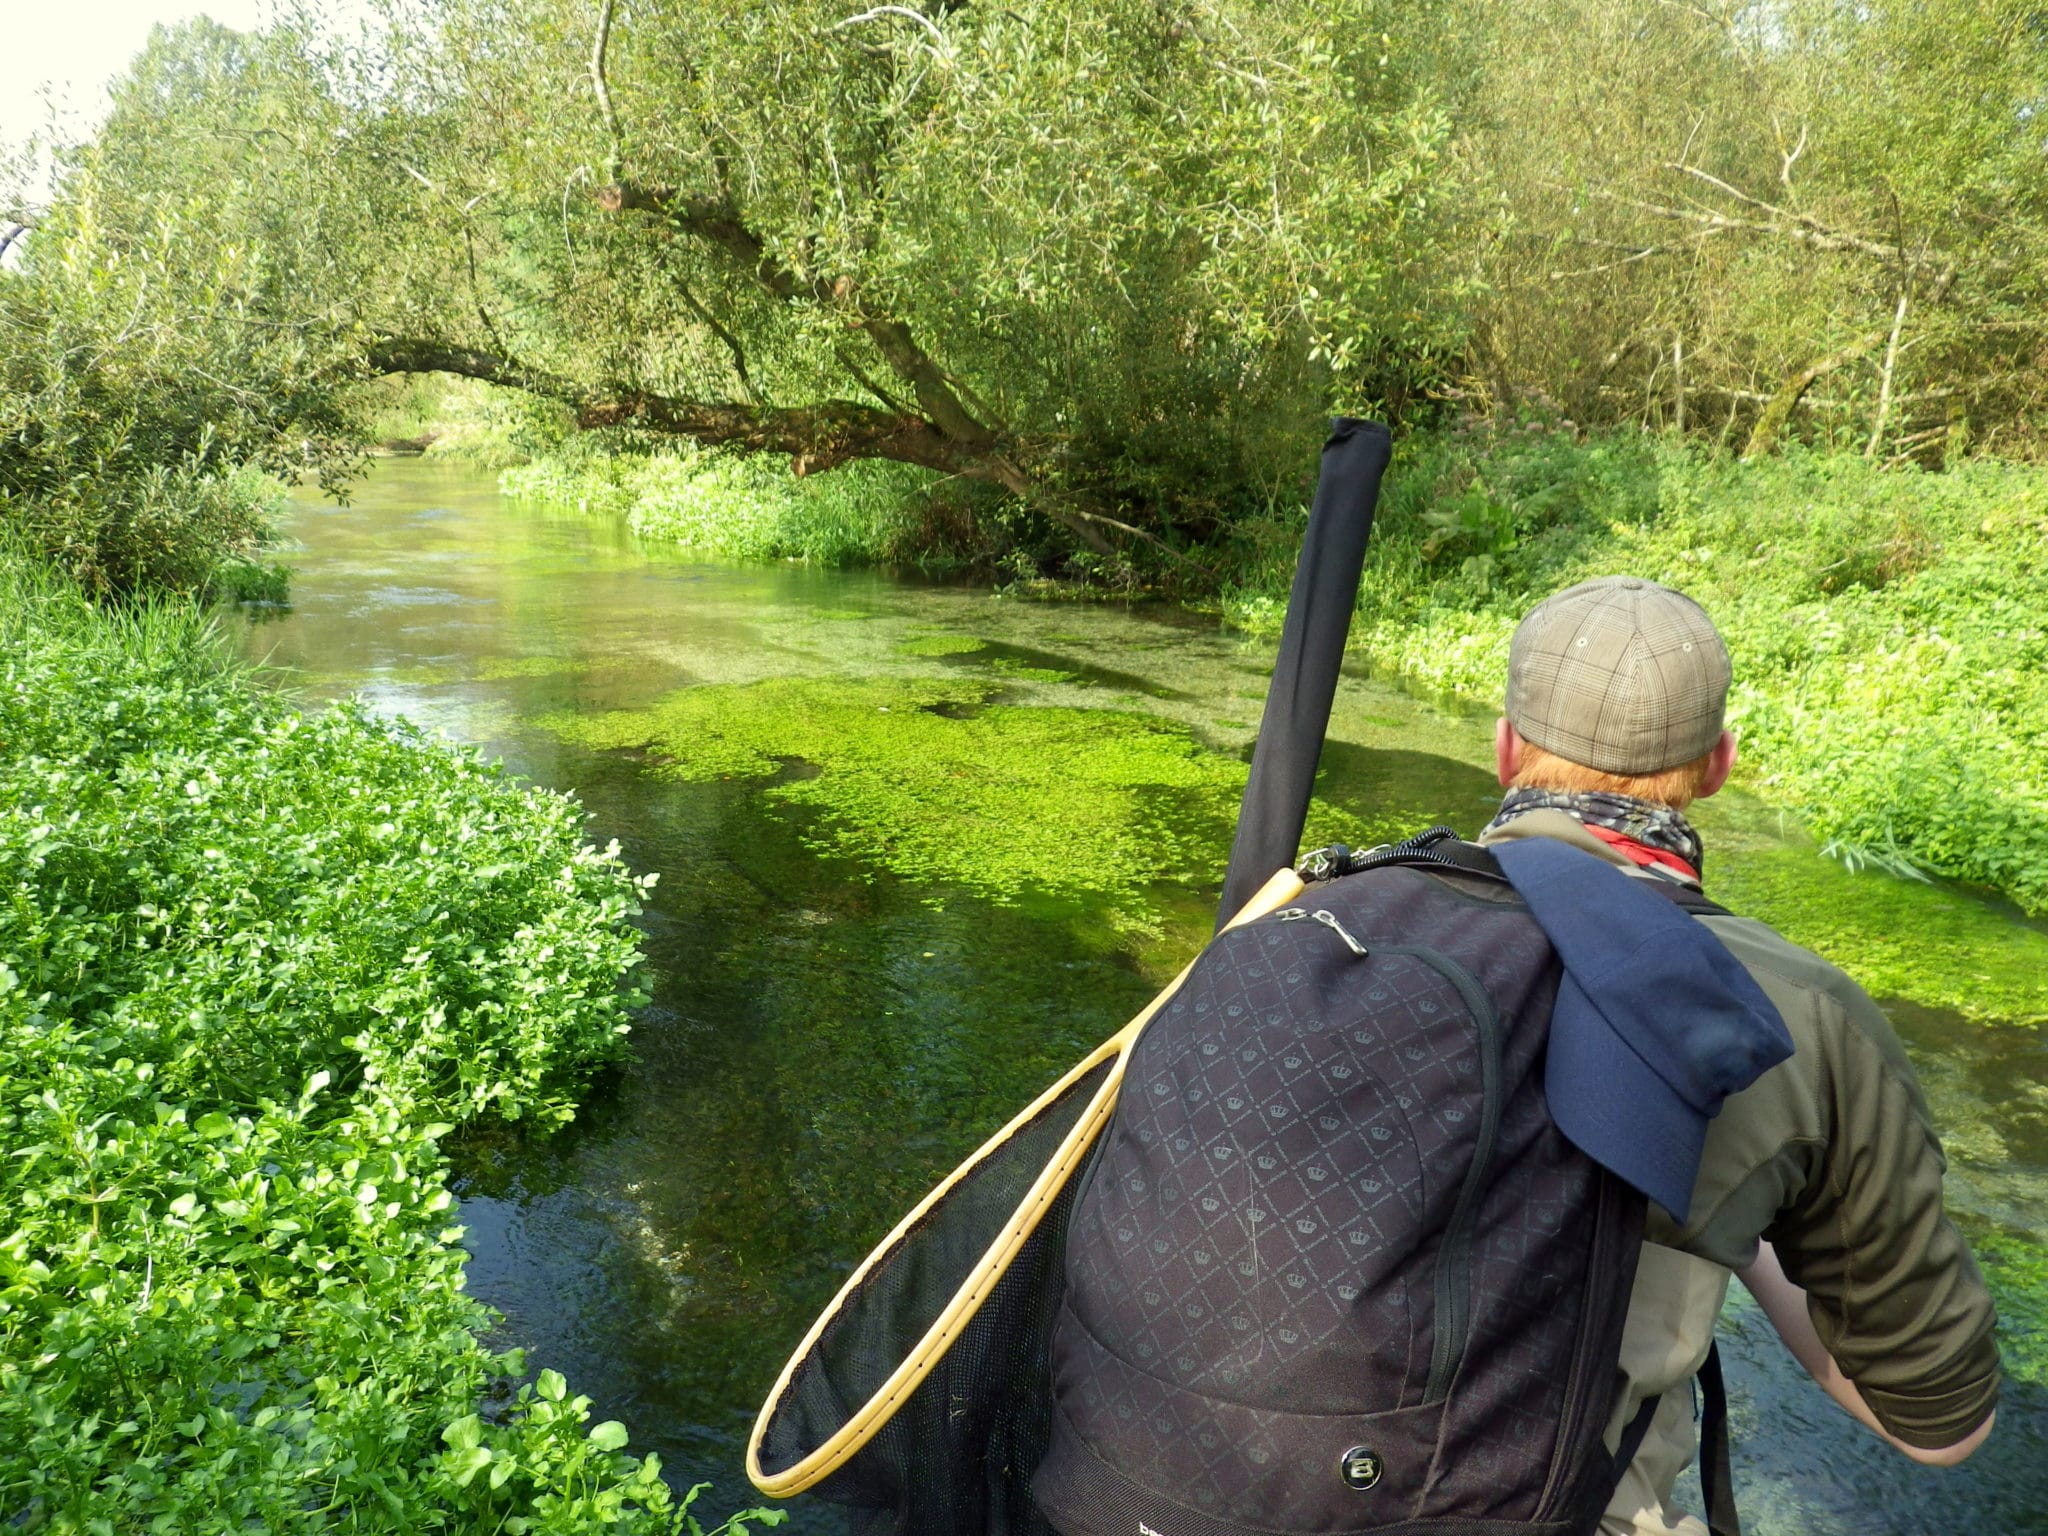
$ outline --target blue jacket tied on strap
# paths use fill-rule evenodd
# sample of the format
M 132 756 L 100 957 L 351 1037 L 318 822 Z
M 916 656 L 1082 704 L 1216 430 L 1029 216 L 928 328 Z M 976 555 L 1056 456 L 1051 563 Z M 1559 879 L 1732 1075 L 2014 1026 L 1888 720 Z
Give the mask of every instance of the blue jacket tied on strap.
M 1776 1008 L 1747 971 L 1710 931 L 1642 879 L 1559 841 L 1538 837 L 1501 844 L 1490 850 L 1552 944 L 1564 967 L 1551 1027 L 1544 1081 L 1552 1117 L 1579 1149 L 1654 1200 L 1681 1223 L 1685 1222 L 1709 1123 L 1726 1099 L 1793 1054 L 1793 1042 Z

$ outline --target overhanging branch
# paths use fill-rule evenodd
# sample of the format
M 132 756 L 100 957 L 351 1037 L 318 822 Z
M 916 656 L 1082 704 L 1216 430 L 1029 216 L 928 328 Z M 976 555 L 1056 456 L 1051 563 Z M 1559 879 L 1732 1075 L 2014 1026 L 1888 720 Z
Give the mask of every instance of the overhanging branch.
M 1015 470 L 987 446 L 955 442 L 920 416 L 841 399 L 783 408 L 728 402 L 681 400 L 650 392 L 593 390 L 553 374 L 490 353 L 428 340 L 388 337 L 370 347 L 366 365 L 376 373 L 444 372 L 534 394 L 569 405 L 582 429 L 626 426 L 712 445 L 788 455 L 798 475 L 827 470 L 859 458 L 882 458 L 1005 485 Z
M 715 200 L 686 197 L 674 188 L 620 182 L 597 190 L 599 206 L 610 212 L 641 211 L 657 214 L 680 233 L 711 246 L 772 295 L 786 302 L 805 297 L 846 314 L 917 400 L 920 410 L 937 431 L 963 446 L 985 450 L 994 447 L 1000 434 L 971 411 L 942 368 L 919 344 L 906 323 L 868 303 L 850 277 L 804 276 L 776 258 L 734 208 Z

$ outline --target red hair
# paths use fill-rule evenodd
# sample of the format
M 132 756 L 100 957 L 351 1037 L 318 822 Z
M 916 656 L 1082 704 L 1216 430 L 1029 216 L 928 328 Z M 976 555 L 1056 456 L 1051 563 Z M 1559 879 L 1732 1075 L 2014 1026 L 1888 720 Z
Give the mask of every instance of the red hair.
M 1611 773 L 1569 761 L 1523 738 L 1511 787 L 1568 792 L 1606 791 L 1683 810 L 1698 796 L 1712 765 L 1714 749 L 1689 762 L 1649 774 L 1629 775 Z

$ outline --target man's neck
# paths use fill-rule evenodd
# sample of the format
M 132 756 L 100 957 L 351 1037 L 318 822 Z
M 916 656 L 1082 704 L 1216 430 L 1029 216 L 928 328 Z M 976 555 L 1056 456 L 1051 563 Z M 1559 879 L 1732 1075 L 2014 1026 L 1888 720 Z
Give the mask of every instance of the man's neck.
M 1678 875 L 1697 883 L 1702 875 L 1703 851 L 1699 835 L 1682 812 L 1672 806 L 1607 792 L 1510 788 L 1492 824 L 1495 828 L 1537 809 L 1559 811 L 1584 825 L 1588 831 L 1638 865 Z

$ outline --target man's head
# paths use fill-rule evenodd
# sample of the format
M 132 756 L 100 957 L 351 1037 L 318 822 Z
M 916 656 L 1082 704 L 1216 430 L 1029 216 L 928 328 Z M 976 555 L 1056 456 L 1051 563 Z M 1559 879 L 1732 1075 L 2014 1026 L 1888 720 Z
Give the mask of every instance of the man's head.
M 1497 727 L 1497 768 L 1501 784 L 1567 790 L 1605 790 L 1678 807 L 1719 790 L 1737 759 L 1734 737 L 1722 725 L 1731 672 L 1726 646 L 1702 608 L 1681 593 L 1634 577 L 1604 577 L 1579 584 L 1547 599 L 1525 617 L 1511 642 L 1506 714 Z

